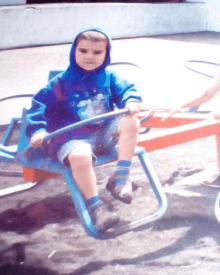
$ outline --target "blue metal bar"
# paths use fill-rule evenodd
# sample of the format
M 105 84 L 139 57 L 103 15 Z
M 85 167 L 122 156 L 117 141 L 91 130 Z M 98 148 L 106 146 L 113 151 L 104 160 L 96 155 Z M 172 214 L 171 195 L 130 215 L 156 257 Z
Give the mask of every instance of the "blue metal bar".
M 105 119 L 110 119 L 115 117 L 121 115 L 129 114 L 129 110 L 125 109 L 121 109 L 123 110 L 118 110 L 111 112 L 95 117 L 78 122 L 65 127 L 47 135 L 44 139 L 44 142 L 48 141 L 62 134 L 81 128 L 81 127 L 89 125 L 93 123 L 98 122 Z M 25 151 L 25 154 L 28 159 L 31 156 L 33 149 L 31 146 L 28 146 Z
M 98 122 L 105 119 L 110 119 L 115 117 L 121 115 L 129 114 L 129 110 L 121 109 L 123 110 L 118 110 L 111 112 L 85 120 L 75 123 L 69 126 L 67 126 L 50 134 L 49 134 L 43 139 L 46 141 L 58 136 L 58 135 L 66 133 L 73 130 L 78 129 L 84 126 L 90 125 L 90 124 Z
M 165 194 L 162 186 L 158 178 L 147 154 L 145 151 L 144 151 L 139 154 L 138 155 L 139 158 L 147 176 L 153 189 L 157 199 L 159 203 L 159 211 L 160 209 L 159 217 L 160 217 L 166 212 L 167 206 L 167 198 Z
M 188 60 L 187 63 L 191 63 L 191 64 L 195 63 L 200 64 L 212 65 L 216 66 L 220 66 L 220 64 L 218 63 L 211 62 L 200 60 Z M 185 67 L 190 70 L 196 73 L 210 78 L 214 78 L 214 76 L 206 74 L 197 70 L 192 68 L 189 66 L 185 64 L 184 65 Z M 192 107 L 189 109 L 189 113 L 196 113 L 200 106 L 194 106 L 196 107 Z
M 0 161 L 9 162 L 10 163 L 14 163 L 15 161 L 15 157 L 4 152 L 1 152 L 0 150 Z
M 26 116 L 24 111 L 21 128 L 20 147 L 17 154 L 16 159 L 22 165 L 51 172 L 55 172 L 63 174 L 66 181 L 72 197 L 74 203 L 81 222 L 84 228 L 88 234 L 94 238 L 99 239 L 103 239 L 112 238 L 147 224 L 160 218 L 165 212 L 167 208 L 167 200 L 162 187 L 151 165 L 150 161 L 145 153 L 145 150 L 141 147 L 137 147 L 135 151 L 135 155 L 137 155 L 149 180 L 158 201 L 159 209 L 155 214 L 133 222 L 129 224 L 117 228 L 113 228 L 105 233 L 100 233 L 94 226 L 88 211 L 86 208 L 83 197 L 78 187 L 75 182 L 69 167 L 63 165 L 56 160 L 52 159 L 48 157 L 43 158 L 38 155 L 38 151 L 36 150 L 33 151 L 33 160 L 28 160 L 25 156 L 23 149 L 25 146 L 25 137 L 22 136 L 23 130 L 25 126 L 25 121 Z M 64 131 L 68 131 L 74 127 L 80 127 L 89 123 L 96 122 L 104 118 L 115 117 L 115 116 L 128 113 L 128 110 L 118 110 L 118 111 L 110 113 L 85 121 L 72 125 Z M 99 156 L 97 160 L 93 165 L 98 165 L 117 160 L 117 148 L 107 155 Z
M 87 233 L 91 236 L 97 239 L 102 239 L 113 238 L 120 235 L 144 225 L 148 224 L 160 218 L 166 212 L 167 206 L 167 199 L 162 187 L 157 177 L 149 159 L 146 154 L 144 149 L 140 147 L 136 147 L 136 154 L 139 158 L 145 172 L 149 180 L 158 201 L 158 206 L 159 210 L 154 214 L 139 220 L 130 223 L 124 226 L 119 227 L 110 231 L 108 231 L 103 234 L 97 231 L 93 224 L 90 216 L 84 202 L 82 195 L 79 190 L 75 182 L 70 169 L 68 167 L 64 173 L 65 178 L 77 211 L 78 215 L 83 226 Z M 115 159 L 116 161 L 117 154 Z
M 125 115 L 129 114 L 129 110 L 125 109 L 118 109 L 118 110 L 111 112 L 95 117 L 78 122 L 65 127 L 47 135 L 44 139 L 44 142 L 48 141 L 60 135 L 80 128 L 84 126 L 90 125 L 90 124 L 98 122 L 105 119 L 111 119 L 120 115 Z M 27 158 L 29 158 L 33 149 L 31 146 L 28 146 L 25 151 L 25 154 Z M 142 119 L 140 122 L 142 124 L 151 118 L 151 115 L 149 115 Z
M 64 175 L 67 185 L 69 189 L 79 217 L 82 224 L 88 235 L 89 235 L 97 239 L 103 239 L 103 235 L 99 233 L 93 225 L 91 218 L 85 205 L 84 200 L 80 191 L 76 184 L 72 175 L 70 167 L 69 169 L 68 167 L 65 171 Z
M 17 145 L 5 146 L 0 144 L 0 152 L 2 152 L 8 154 L 12 156 L 15 156 L 17 152 Z
M 19 98 L 28 97 L 32 97 L 35 95 L 33 94 L 21 94 L 17 95 L 13 95 L 1 98 L 0 97 L 0 102 L 1 102 L 12 99 Z
M 143 218 L 126 225 L 118 228 L 111 232 L 106 232 L 106 236 L 111 237 L 115 237 L 119 235 L 123 234 L 127 232 L 138 228 L 142 226 L 150 223 L 162 217 L 165 213 L 167 209 L 167 198 L 164 191 L 162 186 L 158 179 L 156 174 L 151 164 L 150 160 L 147 156 L 144 149 L 140 147 L 136 147 L 136 154 L 139 158 L 140 161 L 149 180 L 155 194 L 158 201 L 158 211 L 154 214 Z
M 4 134 L 1 144 L 5 146 L 7 146 L 10 141 L 11 136 L 17 123 L 22 119 L 20 118 L 13 118 L 7 128 L 5 133 Z
M 0 176 L 4 176 L 7 177 L 5 176 L 10 177 L 23 177 L 23 172 L 21 171 L 16 171 L 4 170 L 0 170 Z
M 217 196 L 214 209 L 216 218 L 219 223 L 220 223 L 220 191 L 218 195 L 219 196 Z
M 189 108 L 188 112 L 191 113 L 196 113 L 198 110 L 200 106 L 197 106 Z

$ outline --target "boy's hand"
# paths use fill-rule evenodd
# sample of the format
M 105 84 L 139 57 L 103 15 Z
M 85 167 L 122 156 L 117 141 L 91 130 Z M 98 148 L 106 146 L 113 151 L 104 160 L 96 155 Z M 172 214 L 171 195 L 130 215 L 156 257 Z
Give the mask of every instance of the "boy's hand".
M 48 134 L 49 133 L 42 131 L 44 132 L 41 132 L 37 133 L 32 136 L 30 141 L 30 145 L 35 148 L 41 147 L 44 141 L 44 139 Z
M 135 102 L 130 102 L 126 104 L 125 108 L 127 108 L 132 116 L 142 111 L 142 106 L 140 102 L 136 102 L 134 101 Z
M 168 111 L 168 114 L 163 117 L 162 120 L 163 121 L 164 121 L 169 118 L 173 116 L 175 114 L 181 110 L 181 107 L 177 107 L 175 108 L 174 108 Z

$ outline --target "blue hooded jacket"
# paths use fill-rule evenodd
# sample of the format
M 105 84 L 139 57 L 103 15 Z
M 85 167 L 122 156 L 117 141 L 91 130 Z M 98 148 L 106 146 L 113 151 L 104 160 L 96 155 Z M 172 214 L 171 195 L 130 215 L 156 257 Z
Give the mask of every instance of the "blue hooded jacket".
M 49 133 L 79 121 L 112 111 L 114 110 L 114 104 L 120 109 L 125 107 L 126 103 L 129 101 L 141 101 L 141 97 L 137 92 L 134 85 L 120 78 L 113 72 L 108 70 L 107 67 L 110 63 L 110 57 L 111 43 L 109 37 L 102 31 L 98 29 L 88 29 L 79 33 L 74 40 L 70 53 L 70 63 L 68 69 L 52 79 L 47 86 L 38 92 L 32 99 L 32 106 L 27 115 L 28 123 L 26 130 L 27 137 L 30 137 L 34 134 L 41 131 L 45 131 Z M 89 30 L 96 31 L 103 33 L 109 41 L 105 60 L 101 66 L 92 71 L 87 71 L 80 67 L 76 62 L 75 56 L 76 40 L 79 34 Z M 56 152 L 60 147 L 62 143 L 68 140 L 68 135 L 59 138 L 59 142 L 60 146 L 58 144 L 54 148 Z M 101 128 L 100 124 L 88 127 L 82 131 L 90 132 Z

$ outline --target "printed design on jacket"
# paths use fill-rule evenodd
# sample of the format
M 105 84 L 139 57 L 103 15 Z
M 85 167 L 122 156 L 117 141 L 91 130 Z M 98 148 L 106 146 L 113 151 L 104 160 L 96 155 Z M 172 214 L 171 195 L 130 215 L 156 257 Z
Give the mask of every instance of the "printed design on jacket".
M 70 95 L 69 99 L 66 100 L 65 104 L 65 108 L 68 108 L 69 112 L 72 113 L 77 113 L 77 116 L 82 120 L 88 119 L 105 113 L 109 111 L 109 101 L 110 93 L 108 87 L 107 89 L 103 87 L 102 89 L 98 88 L 94 89 L 90 92 L 74 92 Z
M 82 120 L 90 118 L 105 113 L 105 103 L 107 103 L 107 96 L 106 96 L 102 94 L 97 94 L 99 95 L 94 96 L 89 99 L 80 101 L 77 106 L 78 107 L 80 108 L 78 114 L 79 116 Z

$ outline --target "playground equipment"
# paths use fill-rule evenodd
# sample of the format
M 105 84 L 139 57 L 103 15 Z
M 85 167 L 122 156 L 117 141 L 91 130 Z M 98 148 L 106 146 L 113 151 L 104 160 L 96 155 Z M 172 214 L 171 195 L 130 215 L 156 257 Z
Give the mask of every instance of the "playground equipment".
M 27 152 L 30 154 L 29 141 L 25 134 L 26 122 L 26 110 L 24 110 L 21 120 L 20 135 L 17 148 L 13 148 L 14 150 L 7 145 L 13 132 L 13 128 L 18 121 L 18 119 L 13 119 L 3 138 L 3 144 L 1 145 L 0 156 L 0 160 L 8 162 L 15 162 L 23 166 L 24 179 L 34 183 L 27 183 L 26 188 L 36 185 L 38 181 L 41 181 L 49 177 L 53 177 L 57 174 L 62 174 L 64 177 L 68 186 L 81 222 L 88 234 L 93 237 L 98 238 L 114 237 L 153 221 L 161 217 L 165 213 L 167 206 L 167 200 L 162 188 L 147 156 L 144 149 L 140 147 L 137 147 L 135 153 L 139 158 L 145 172 L 157 197 L 159 210 L 153 215 L 118 228 L 109 233 L 102 234 L 95 229 L 93 225 L 81 194 L 73 179 L 70 168 L 60 163 L 55 159 L 42 158 L 42 157 L 37 150 L 32 150 L 31 154 L 31 158 L 27 158 Z M 72 125 L 57 131 L 48 135 L 49 139 L 50 139 L 64 132 L 80 126 L 99 121 L 99 120 L 107 117 L 112 117 L 128 113 L 128 110 L 121 110 L 104 115 L 78 123 Z M 94 164 L 95 166 L 105 164 L 105 163 L 117 160 L 117 149 L 116 149 L 108 155 L 101 155 Z M 20 186 L 22 190 L 26 189 Z
M 30 188 L 47 178 L 53 177 L 61 173 L 65 179 L 73 200 L 81 222 L 84 228 L 89 235 L 95 238 L 100 239 L 115 237 L 154 221 L 162 217 L 166 211 L 167 207 L 167 198 L 154 170 L 146 152 L 150 152 L 156 150 L 210 136 L 216 134 L 218 163 L 220 168 L 220 121 L 212 119 L 207 115 L 199 114 L 183 113 L 177 114 L 163 122 L 162 118 L 167 114 L 163 113 L 156 113 L 153 117 L 149 117 L 149 112 L 143 112 L 137 115 L 141 122 L 142 128 L 135 154 L 139 159 L 142 166 L 147 176 L 158 202 L 158 208 L 157 213 L 109 231 L 104 234 L 102 234 L 95 229 L 93 225 L 81 194 L 73 179 L 70 168 L 61 164 L 55 159 L 42 158 L 39 154 L 37 150 L 30 151 L 28 138 L 25 136 L 26 118 L 26 111 L 24 108 L 22 118 L 13 118 L 4 135 L 0 148 L 0 161 L 12 163 L 17 163 L 23 167 L 23 173 L 24 179 L 29 182 L 14 188 L 0 191 L 0 196 L 6 194 L 25 190 Z M 80 127 L 89 123 L 97 122 L 107 116 L 113 117 L 119 115 L 126 114 L 127 110 L 120 110 L 71 125 L 49 135 L 46 139 L 50 139 L 66 131 L 72 130 L 76 127 Z M 101 155 L 93 165 L 97 166 L 113 161 L 117 160 L 117 148 L 108 155 Z M 20 123 L 20 137 L 17 145 L 10 146 L 9 142 L 15 128 Z M 215 208 L 216 216 L 219 220 L 219 206 L 220 194 L 217 199 Z M 150 128 L 157 128 L 157 131 L 148 133 Z M 31 158 L 27 158 L 28 153 L 31 153 Z M 58 72 L 51 73 L 52 77 Z
M 220 167 L 220 120 L 209 119 L 207 115 L 186 113 L 178 114 L 168 119 L 164 122 L 161 120 L 165 114 L 159 112 L 148 120 L 146 119 L 148 112 L 143 112 L 137 115 L 142 122 L 142 128 L 161 128 L 157 131 L 139 135 L 139 137 L 135 155 L 137 155 L 153 189 L 158 202 L 158 211 L 153 215 L 131 223 L 127 225 L 123 226 L 104 234 L 100 234 L 93 226 L 90 217 L 86 208 L 82 197 L 73 179 L 69 168 L 63 165 L 56 160 L 48 159 L 43 159 L 36 150 L 32 152 L 32 159 L 25 158 L 26 149 L 28 146 L 28 141 L 24 130 L 26 122 L 26 110 L 24 110 L 22 119 L 13 119 L 4 135 L 0 150 L 0 160 L 13 163 L 17 163 L 23 166 L 24 179 L 30 183 L 24 185 L 26 189 L 36 185 L 38 181 L 54 176 L 58 173 L 63 175 L 66 181 L 81 221 L 86 231 L 91 236 L 100 239 L 112 237 L 119 235 L 156 220 L 160 218 L 166 212 L 167 204 L 166 196 L 149 159 L 146 152 L 148 152 L 187 142 L 212 135 L 216 135 L 219 169 Z M 14 127 L 21 121 L 19 142 L 17 147 L 8 146 Z M 101 165 L 105 163 L 113 161 L 117 159 L 117 149 L 109 155 L 100 156 L 94 165 Z M 128 112 L 124 110 L 119 110 L 108 115 L 113 117 Z M 100 116 L 87 121 L 83 121 L 83 124 L 94 122 L 104 117 Z M 216 209 L 217 213 L 220 205 L 216 203 Z M 22 187 L 18 186 L 16 191 L 21 191 Z M 70 130 L 65 127 L 64 131 Z M 75 127 L 75 124 L 68 128 Z M 50 134 L 55 136 L 56 134 Z
M 155 214 L 150 215 L 146 217 L 130 223 L 108 231 L 104 234 L 98 232 L 94 226 L 87 210 L 82 196 L 73 178 L 70 167 L 63 165 L 54 157 L 53 159 L 46 156 L 42 157 L 38 150 L 33 150 L 29 146 L 29 138 L 25 135 L 25 130 L 27 122 L 26 117 L 26 111 L 24 108 L 22 118 L 13 118 L 6 130 L 0 148 L 0 161 L 12 163 L 16 163 L 23 166 L 23 177 L 28 183 L 4 190 L 0 191 L 0 196 L 26 190 L 36 185 L 40 182 L 48 178 L 54 177 L 61 173 L 65 179 L 77 211 L 78 215 L 83 226 L 87 233 L 91 236 L 98 239 L 109 238 L 114 237 L 149 223 L 158 219 L 166 212 L 167 206 L 167 201 L 166 196 L 148 157 L 145 151 L 142 147 L 137 146 L 134 155 L 138 157 L 151 185 L 158 203 L 158 209 Z M 105 118 L 112 118 L 121 115 L 128 114 L 128 110 L 117 110 L 117 111 L 79 122 L 59 130 L 48 135 L 45 141 L 53 138 L 59 135 L 72 130 L 101 120 Z M 117 147 L 109 155 L 100 155 L 95 162 L 94 166 L 105 164 L 117 160 Z M 20 124 L 18 144 L 11 146 L 9 144 L 14 130 L 18 124 Z M 51 71 L 49 78 L 51 78 L 62 71 Z M 141 121 L 141 123 L 145 123 L 150 118 L 148 113 Z M 2 101 L 15 97 L 11 96 L 0 100 Z M 7 174 L 7 171 L 0 171 L 4 174 Z M 119 65 L 123 65 L 126 63 L 120 63 Z M 25 98 L 25 95 L 20 96 Z M 26 95 L 29 97 L 33 95 Z

